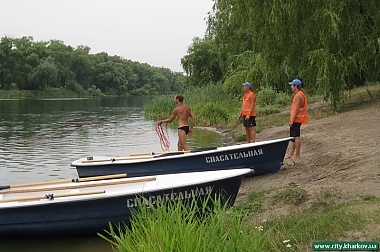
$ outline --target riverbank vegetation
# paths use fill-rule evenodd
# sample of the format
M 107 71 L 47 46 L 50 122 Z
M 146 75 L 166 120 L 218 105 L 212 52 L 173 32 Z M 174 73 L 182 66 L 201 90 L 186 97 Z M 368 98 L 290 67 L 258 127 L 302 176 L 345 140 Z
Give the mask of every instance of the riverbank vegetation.
M 380 238 L 377 234 L 368 232 L 368 227 L 375 224 L 376 220 L 380 217 L 376 210 L 380 200 L 375 197 L 364 196 L 354 199 L 348 195 L 344 195 L 334 191 L 326 191 L 320 192 L 320 196 L 313 199 L 312 201 L 308 200 L 308 193 L 304 189 L 295 187 L 268 191 L 262 191 L 250 193 L 246 202 L 236 207 L 227 208 L 217 203 L 212 213 L 200 216 L 195 203 L 186 205 L 179 201 L 171 204 L 162 204 L 156 208 L 143 205 L 133 215 L 130 227 L 120 226 L 117 230 L 111 226 L 108 235 L 100 235 L 112 245 L 115 251 L 239 251 L 311 251 L 311 242 L 316 241 L 328 241 L 338 238 L 352 240 L 352 233 L 359 234 L 366 239 L 375 241 Z M 267 208 L 278 209 L 277 214 L 272 216 L 266 214 Z M 292 213 L 288 215 L 280 214 L 285 207 L 288 211 Z
M 0 99 L 15 99 L 38 98 L 76 98 L 87 97 L 98 96 L 102 96 L 104 95 L 99 89 L 97 94 L 93 94 L 90 90 L 84 91 L 84 89 L 82 93 L 78 93 L 64 88 L 46 88 L 48 89 L 40 90 L 0 90 Z
M 197 126 L 211 126 L 220 128 L 222 130 L 227 129 L 231 134 L 234 141 L 238 142 L 245 141 L 246 138 L 244 130 L 240 122 L 237 118 L 241 108 L 241 100 L 242 94 L 236 95 L 219 88 L 217 84 L 211 84 L 204 87 L 198 87 L 192 86 L 184 91 L 185 102 L 191 106 L 195 113 Z M 292 100 L 293 94 L 286 92 L 277 92 L 272 88 L 262 87 L 257 93 L 257 115 L 256 120 L 257 124 L 256 131 L 259 132 L 264 129 L 279 126 L 286 125 L 289 119 L 289 110 Z M 347 111 L 376 103 L 380 101 L 380 83 L 371 83 L 364 86 L 352 89 L 345 94 L 346 98 L 344 104 L 341 104 L 338 111 L 341 112 Z M 148 103 L 144 107 L 145 116 L 153 119 L 169 117 L 175 106 L 173 100 L 173 96 L 156 96 Z M 324 101 L 322 97 L 318 95 L 309 95 L 310 91 L 305 90 L 309 105 L 309 117 L 313 120 L 328 116 L 337 112 L 332 108 L 330 103 Z
M 242 1 L 216 0 L 207 18 L 207 32 L 203 38 L 194 38 L 187 55 L 180 59 L 184 69 L 189 76 L 189 85 L 203 86 L 209 83 L 217 83 L 227 92 L 235 93 L 239 91 L 242 83 L 248 81 L 252 83 L 254 90 L 259 90 L 263 87 L 271 87 L 277 91 L 286 92 L 289 88 L 287 83 L 294 78 L 302 78 L 306 88 L 312 95 L 317 94 L 323 96 L 325 101 L 329 101 L 334 109 L 339 109 L 340 104 L 344 103 L 346 91 L 369 82 L 378 82 L 380 78 L 378 67 L 380 60 L 380 2 L 376 0 L 363 1 L 359 0 L 349 1 L 332 0 L 308 1 L 297 0 L 290 3 L 284 4 L 280 1 Z
M 216 0 L 207 18 L 207 30 L 204 38 L 194 38 L 188 49 L 188 54 L 181 59 L 182 65 L 188 76 L 184 92 L 185 100 L 196 112 L 198 126 L 213 126 L 225 128 L 235 128 L 239 123 L 236 119 L 241 106 L 242 89 L 241 84 L 247 81 L 252 83 L 254 92 L 258 93 L 257 110 L 257 131 L 273 126 L 286 124 L 288 116 L 281 112 L 287 111 L 291 103 L 292 96 L 288 82 L 295 78 L 301 78 L 309 103 L 317 102 L 324 107 L 323 112 L 311 109 L 310 118 L 317 117 L 347 109 L 351 100 L 351 95 L 364 90 L 372 90 L 374 85 L 379 85 L 380 75 L 378 68 L 380 57 L 380 2 L 375 0 L 365 2 L 358 0 L 347 2 L 326 0 L 306 3 L 300 0 L 287 4 L 282 4 L 278 1 L 252 1 L 246 2 L 238 1 Z M 145 109 L 145 115 L 153 117 L 158 116 L 168 116 L 173 108 L 172 98 L 156 97 Z M 238 132 L 235 138 L 236 142 L 244 139 L 244 134 Z
M 241 106 L 241 95 L 236 95 L 220 88 L 218 84 L 210 84 L 203 87 L 191 86 L 184 91 L 185 103 L 192 107 L 193 110 L 196 114 L 197 125 L 202 126 L 213 126 L 225 128 L 228 127 L 235 126 L 238 122 L 237 118 L 240 112 Z M 257 112 L 258 116 L 267 115 L 279 112 L 284 106 L 288 106 L 291 102 L 292 97 L 289 93 L 283 92 L 276 92 L 272 87 L 262 87 L 257 93 L 258 98 L 257 103 Z M 152 102 L 146 104 L 144 108 L 144 112 L 146 116 L 154 118 L 159 117 L 169 117 L 175 105 L 172 96 L 157 96 L 152 99 Z
M 109 95 L 141 95 L 164 94 L 172 92 L 181 92 L 185 76 L 181 74 L 162 67 L 153 67 L 147 64 L 135 62 L 116 56 L 111 56 L 104 52 L 95 54 L 90 54 L 90 48 L 86 46 L 71 47 L 58 40 L 42 41 L 34 41 L 32 37 L 13 38 L 3 37 L 0 42 L 0 98 L 21 98 L 36 94 L 54 98 L 64 96 L 77 97 Z M 51 90 L 47 93 L 39 92 L 42 90 Z M 16 92 L 19 90 L 28 90 L 24 92 Z M 38 92 L 28 92 L 32 90 Z M 61 89 L 66 91 L 58 91 Z

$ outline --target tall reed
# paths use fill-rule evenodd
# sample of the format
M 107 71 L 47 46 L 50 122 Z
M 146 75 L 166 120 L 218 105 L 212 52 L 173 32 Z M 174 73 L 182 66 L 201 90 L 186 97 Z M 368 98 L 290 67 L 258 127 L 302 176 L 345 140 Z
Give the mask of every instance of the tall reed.
M 221 88 L 221 86 L 217 84 L 211 84 L 201 87 L 197 87 L 191 86 L 186 89 L 184 93 L 185 99 L 185 103 L 192 107 L 196 117 L 196 124 L 199 126 L 213 126 L 226 127 L 236 125 L 238 122 L 237 118 L 241 108 L 241 100 L 244 94 L 242 90 L 240 95 L 237 95 L 229 92 Z M 262 90 L 254 90 L 258 96 L 257 105 L 257 113 L 258 117 L 265 115 L 273 114 L 278 112 L 291 104 L 291 95 L 287 94 L 288 93 L 277 92 L 271 88 L 262 87 Z M 157 96 L 152 99 L 152 101 L 144 106 L 144 112 L 146 116 L 155 118 L 158 117 L 169 117 L 175 106 L 173 99 L 173 96 Z

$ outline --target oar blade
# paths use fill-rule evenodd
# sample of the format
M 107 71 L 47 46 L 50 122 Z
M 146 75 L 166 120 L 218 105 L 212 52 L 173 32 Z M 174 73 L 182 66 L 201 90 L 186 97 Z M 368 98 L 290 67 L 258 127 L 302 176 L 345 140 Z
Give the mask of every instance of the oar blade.
M 0 190 L 10 189 L 12 187 L 9 185 L 5 186 L 0 186 Z

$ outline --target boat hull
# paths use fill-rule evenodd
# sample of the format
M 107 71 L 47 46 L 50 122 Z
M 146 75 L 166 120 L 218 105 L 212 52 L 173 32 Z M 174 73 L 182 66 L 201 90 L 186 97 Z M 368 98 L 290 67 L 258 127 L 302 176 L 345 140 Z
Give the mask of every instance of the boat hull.
M 84 200 L 77 201 L 49 202 L 45 204 L 19 206 L 2 208 L 0 203 L 0 236 L 35 236 L 39 237 L 54 236 L 93 235 L 108 229 L 110 223 L 116 224 L 121 223 L 130 224 L 131 211 L 138 208 L 142 204 L 147 204 L 154 206 L 163 201 L 167 202 L 172 201 L 180 200 L 184 202 L 191 200 L 194 195 L 199 203 L 207 197 L 220 197 L 222 203 L 226 203 L 231 206 L 234 202 L 244 175 L 240 175 L 214 181 L 167 189 L 134 194 L 125 194 L 114 196 L 95 197 Z
M 127 173 L 129 177 L 163 174 L 167 174 L 189 172 L 208 171 L 224 169 L 234 169 L 247 168 L 252 169 L 252 175 L 259 175 L 278 172 L 282 166 L 286 150 L 289 142 L 292 138 L 286 138 L 273 141 L 269 141 L 260 143 L 237 145 L 234 147 L 222 147 L 215 150 L 162 157 L 158 156 L 152 159 L 143 159 L 139 161 L 128 161 L 122 162 L 118 161 L 112 162 L 104 162 L 82 163 L 79 159 L 70 165 L 76 167 L 79 177 L 85 177 L 107 175 L 123 173 Z

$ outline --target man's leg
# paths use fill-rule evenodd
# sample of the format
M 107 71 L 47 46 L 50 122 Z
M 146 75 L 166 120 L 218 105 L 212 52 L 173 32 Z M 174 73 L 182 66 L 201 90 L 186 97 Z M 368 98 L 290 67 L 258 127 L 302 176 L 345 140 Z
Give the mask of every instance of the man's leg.
M 250 129 L 251 141 L 253 144 L 256 140 L 256 134 L 255 127 L 253 126 L 248 129 Z
M 300 130 L 301 124 L 299 123 L 294 123 L 290 129 L 290 136 L 295 138 L 294 139 L 292 142 L 291 150 L 289 156 L 286 158 L 289 159 L 295 159 L 300 158 L 300 151 L 301 145 L 300 134 Z M 295 151 L 295 156 L 294 154 Z
M 187 143 L 187 137 L 186 132 L 182 130 L 178 130 L 178 135 L 179 139 L 178 144 L 178 150 L 181 151 L 189 151 L 189 149 Z
M 183 149 L 181 145 L 180 140 L 178 140 L 177 147 L 178 151 L 182 151 Z
M 295 140 L 295 142 L 293 146 L 296 146 L 291 149 L 295 149 L 296 154 L 295 155 L 296 160 L 298 158 L 300 158 L 300 151 L 301 145 L 301 141 L 300 137 L 296 137 Z M 294 150 L 293 151 L 294 153 Z
M 293 159 L 294 157 L 295 146 L 295 142 L 291 142 L 291 149 L 289 155 L 285 158 L 288 159 Z
M 246 134 L 248 143 L 250 143 L 251 139 L 251 131 L 250 127 L 245 127 L 246 131 Z

